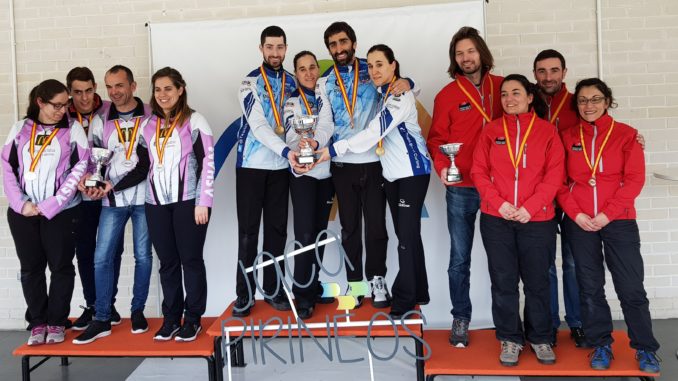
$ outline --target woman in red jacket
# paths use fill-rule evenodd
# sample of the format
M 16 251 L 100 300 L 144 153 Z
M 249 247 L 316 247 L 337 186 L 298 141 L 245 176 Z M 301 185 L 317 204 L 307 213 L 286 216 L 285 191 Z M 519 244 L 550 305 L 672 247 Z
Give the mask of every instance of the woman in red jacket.
M 604 292 L 605 277 L 604 260 L 611 274 L 615 289 L 620 301 L 632 347 L 636 349 L 640 369 L 652 373 L 659 372 L 659 365 L 655 353 L 659 346 L 652 332 L 649 304 L 643 284 L 643 266 L 634 200 L 640 194 L 645 178 L 645 163 L 641 145 L 636 141 L 637 131 L 629 126 L 614 120 L 606 111 L 615 105 L 610 88 L 600 79 L 590 78 L 578 82 L 573 98 L 573 104 L 579 111 L 580 124 L 563 132 L 562 140 L 566 153 L 567 186 L 563 186 L 558 195 L 558 201 L 566 213 L 564 227 L 571 240 L 580 295 L 583 325 L 587 340 L 594 349 L 590 362 L 592 369 L 608 369 L 612 355 L 612 317 Z
M 488 258 L 488 264 L 492 287 L 492 310 L 497 339 L 501 342 L 500 363 L 506 366 L 515 366 L 526 339 L 530 342 L 539 362 L 552 365 L 556 359 L 551 346 L 551 330 L 549 282 L 550 250 L 555 250 L 556 228 L 554 221 L 554 198 L 564 179 L 564 157 L 563 148 L 555 127 L 539 117 L 546 109 L 536 87 L 522 75 L 512 74 L 504 79 L 501 86 L 501 99 L 504 115 L 488 124 L 483 131 L 474 152 L 471 176 L 481 200 L 480 230 Z M 521 279 L 524 285 L 525 303 L 525 329 L 520 317 L 518 284 Z

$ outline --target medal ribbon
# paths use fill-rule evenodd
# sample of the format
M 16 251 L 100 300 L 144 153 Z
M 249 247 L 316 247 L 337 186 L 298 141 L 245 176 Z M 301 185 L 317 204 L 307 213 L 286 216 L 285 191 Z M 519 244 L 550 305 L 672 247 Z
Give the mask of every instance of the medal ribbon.
M 555 122 L 567 98 L 567 92 L 565 92 L 565 93 L 559 104 L 556 109 L 555 113 L 553 114 L 552 115 L 550 121 L 551 124 L 555 124 Z
M 126 160 L 130 160 L 132 153 L 137 134 L 140 123 L 141 117 L 137 117 L 135 120 L 134 126 L 131 138 L 129 142 L 129 146 L 127 148 L 126 156 Z M 116 119 L 114 122 L 118 135 L 119 140 L 123 147 L 125 146 L 125 140 L 118 120 Z
M 50 145 L 51 142 L 54 138 L 60 129 L 55 127 L 47 138 L 43 143 L 37 154 L 34 154 L 36 133 L 37 131 L 37 123 L 33 122 L 30 141 L 29 151 L 31 158 L 31 163 L 29 169 L 30 172 L 34 172 L 37 165 L 46 147 Z
M 276 120 L 277 126 L 282 126 L 280 112 L 282 110 L 284 103 L 284 89 L 286 81 L 286 74 L 283 69 L 282 72 L 281 93 L 279 103 L 279 107 L 275 105 L 275 100 L 273 92 L 265 70 L 263 65 L 261 65 L 260 70 L 262 77 L 265 83 L 265 87 L 270 98 L 275 120 Z
M 487 123 L 491 121 L 491 116 L 488 116 L 483 107 L 481 107 L 475 99 L 470 94 L 464 87 L 461 82 L 462 81 L 456 80 L 460 88 L 465 95 L 473 105 L 481 114 Z M 493 82 L 490 77 L 490 95 L 492 95 L 494 91 L 493 86 Z M 493 107 L 491 97 L 490 98 L 490 113 L 492 114 L 493 111 L 492 108 Z M 489 78 L 489 73 L 486 77 Z
M 339 85 L 346 108 L 352 122 L 356 103 L 358 90 L 359 70 L 359 60 L 355 57 L 354 66 L 354 71 L 353 92 L 351 98 L 351 102 L 349 105 L 348 94 L 344 82 L 340 75 L 338 68 L 336 64 L 333 66 L 336 78 Z M 351 123 L 352 129 L 353 127 L 353 123 Z
M 77 111 L 76 112 L 79 124 L 84 128 L 83 121 L 83 117 L 81 113 Z M 88 124 L 87 128 L 89 128 L 93 119 L 94 114 L 93 110 L 88 116 Z
M 384 105 L 392 89 L 392 87 L 396 79 L 395 75 L 390 82 L 386 92 L 384 96 L 383 97 L 383 103 Z M 381 148 L 383 149 L 383 139 L 379 139 L 378 144 L 378 149 Z M 382 130 L 382 134 L 387 126 L 381 126 Z
M 305 106 L 307 113 L 307 115 L 313 115 L 312 110 L 304 92 L 303 88 L 299 87 L 300 96 Z
M 512 163 L 515 169 L 517 170 L 520 159 L 523 153 L 526 142 L 534 123 L 536 119 L 536 113 L 533 113 L 533 115 L 527 130 L 520 144 L 518 154 L 516 157 L 514 157 L 511 143 L 507 127 L 506 119 L 504 116 L 502 119 L 504 132 L 508 150 L 509 155 Z
M 585 142 L 584 143 L 583 127 L 580 122 L 580 138 L 585 159 L 587 164 L 592 171 L 591 176 L 592 179 L 595 179 L 595 174 L 599 163 L 602 157 L 602 153 L 615 126 L 615 122 L 613 119 L 611 126 L 606 135 L 601 146 L 600 147 L 599 152 L 594 164 L 592 165 L 587 152 Z
M 171 124 L 168 131 L 165 136 L 161 147 L 159 143 L 160 138 L 160 134 L 161 118 L 157 117 L 156 130 L 156 137 L 155 142 L 157 155 L 158 155 L 159 162 L 162 166 L 163 162 L 166 145 L 174 130 L 178 121 L 181 117 L 181 113 L 179 113 Z

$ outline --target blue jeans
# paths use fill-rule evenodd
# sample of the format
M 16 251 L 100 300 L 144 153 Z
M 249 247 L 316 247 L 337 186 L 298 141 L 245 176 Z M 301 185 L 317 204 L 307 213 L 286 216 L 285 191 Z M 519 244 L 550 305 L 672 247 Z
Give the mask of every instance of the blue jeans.
M 582 328 L 579 292 L 576 275 L 574 258 L 572 253 L 571 246 L 566 233 L 562 225 L 562 221 L 559 221 L 561 228 L 561 243 L 562 261 L 563 283 L 563 295 L 566 314 L 565 319 L 569 328 Z M 551 300 L 551 312 L 553 327 L 558 328 L 561 323 L 559 312 L 558 283 L 557 272 L 555 264 L 556 250 L 551 251 L 551 265 L 549 270 L 550 278 Z M 560 220 L 561 212 L 557 212 L 555 217 Z
M 475 188 L 469 187 L 448 186 L 446 192 L 448 228 L 451 242 L 450 259 L 448 270 L 449 287 L 452 306 L 451 314 L 455 318 L 467 320 L 471 320 L 472 307 L 469 294 L 470 286 L 470 275 L 471 253 L 475 227 L 475 221 L 480 205 L 479 194 Z
M 147 224 L 143 204 L 134 206 L 114 207 L 103 207 L 101 212 L 97 242 L 94 258 L 96 297 L 95 308 L 96 312 L 95 319 L 102 321 L 110 320 L 111 306 L 110 302 L 114 286 L 114 259 L 119 241 L 124 234 L 124 229 L 127 221 L 131 216 L 133 227 L 133 238 L 135 265 L 132 306 L 131 311 L 143 311 L 147 299 L 152 266 L 151 242 L 149 237 Z

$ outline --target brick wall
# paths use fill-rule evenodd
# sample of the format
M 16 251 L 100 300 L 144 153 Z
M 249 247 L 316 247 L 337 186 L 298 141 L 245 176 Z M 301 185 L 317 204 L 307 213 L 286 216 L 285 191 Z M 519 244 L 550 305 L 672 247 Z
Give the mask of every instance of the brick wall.
M 646 285 L 655 318 L 678 317 L 678 184 L 651 178 L 651 171 L 669 167 L 678 172 L 678 15 L 678 4 L 670 0 L 603 0 L 603 75 L 612 87 L 619 106 L 613 115 L 640 130 L 646 138 L 647 184 L 637 203 L 645 263 Z M 46 78 L 64 79 L 70 67 L 88 65 L 101 83 L 105 70 L 115 63 L 126 64 L 134 70 L 141 99 L 148 99 L 150 94 L 147 31 L 143 23 L 207 20 L 326 12 L 444 2 L 432 0 L 382 0 L 374 2 L 359 0 L 291 0 L 279 1 L 225 0 L 122 0 L 118 1 L 68 0 L 15 0 L 19 96 L 21 113 L 25 110 L 27 94 L 34 85 Z M 598 74 L 595 0 L 491 0 L 487 8 L 487 39 L 496 61 L 496 71 L 505 74 L 516 72 L 531 76 L 532 61 L 537 52 L 546 48 L 556 48 L 566 56 L 569 70 L 566 82 L 573 87 L 577 80 Z M 17 275 L 19 266 L 6 222 L 3 217 L 0 221 L 0 328 L 22 328 L 24 303 Z M 4 138 L 13 122 L 8 9 L 7 3 L 0 5 L 0 56 L 5 57 L 0 63 L 0 137 Z M 120 283 L 119 309 L 125 314 L 131 297 L 133 262 L 130 255 L 125 255 Z M 158 314 L 156 280 L 154 274 L 147 310 L 150 316 Z M 621 318 L 618 302 L 611 288 L 608 292 L 615 318 Z M 80 290 L 77 286 L 73 300 L 73 308 L 83 302 Z M 126 252 L 131 252 L 131 239 L 127 239 Z M 6 199 L 0 197 L 0 206 L 7 207 Z

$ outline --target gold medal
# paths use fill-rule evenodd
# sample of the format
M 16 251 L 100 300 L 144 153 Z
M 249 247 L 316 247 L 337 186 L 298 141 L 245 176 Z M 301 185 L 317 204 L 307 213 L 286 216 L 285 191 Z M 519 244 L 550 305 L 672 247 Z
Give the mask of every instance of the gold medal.
M 264 81 L 266 90 L 269 96 L 274 117 L 276 122 L 276 126 L 274 130 L 276 134 L 283 135 L 285 131 L 282 125 L 282 119 L 280 114 L 283 109 L 283 106 L 285 102 L 285 94 L 286 74 L 284 70 L 282 70 L 282 79 L 280 91 L 279 106 L 276 106 L 274 94 L 267 75 L 263 65 L 259 67 L 262 78 Z
M 595 187 L 596 185 L 596 179 L 592 177 L 588 180 L 588 184 L 592 187 Z
M 385 150 L 382 146 L 378 146 L 376 149 L 376 153 L 379 157 L 380 156 L 384 155 L 385 151 Z
M 285 131 L 284 132 L 284 128 L 280 125 L 276 125 L 278 126 L 275 129 L 275 133 L 279 135 L 283 135 Z
M 596 172 L 600 161 L 602 157 L 603 151 L 613 130 L 615 126 L 615 122 L 613 119 L 611 125 L 598 151 L 598 155 L 594 162 L 591 161 L 588 155 L 584 139 L 583 128 L 582 124 L 580 122 L 580 138 L 583 154 L 584 152 L 584 157 L 587 164 L 591 170 L 591 177 L 588 181 L 588 184 L 592 187 L 596 187 Z

